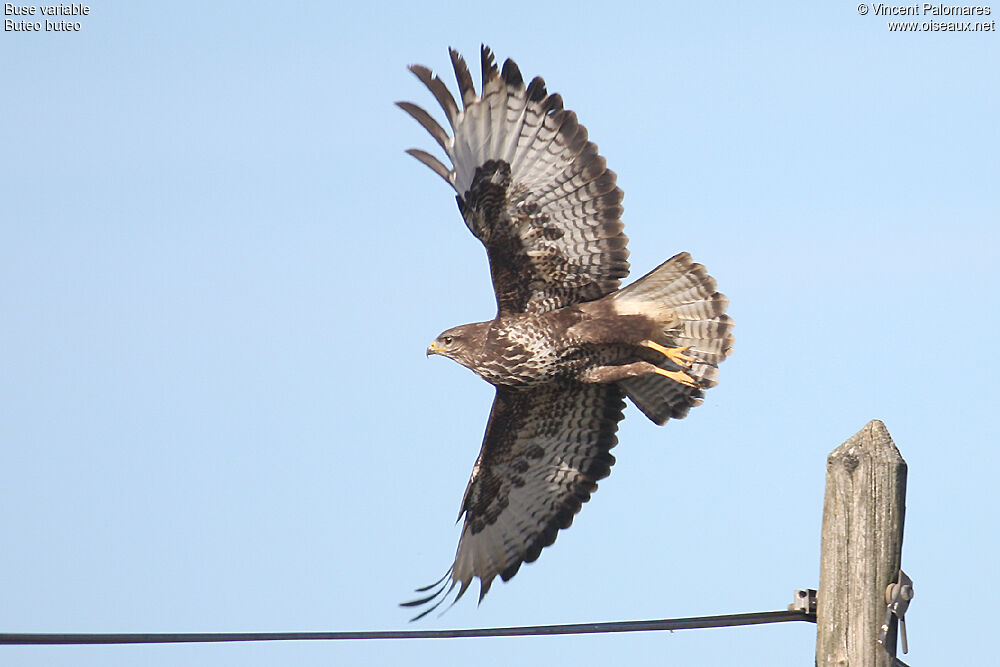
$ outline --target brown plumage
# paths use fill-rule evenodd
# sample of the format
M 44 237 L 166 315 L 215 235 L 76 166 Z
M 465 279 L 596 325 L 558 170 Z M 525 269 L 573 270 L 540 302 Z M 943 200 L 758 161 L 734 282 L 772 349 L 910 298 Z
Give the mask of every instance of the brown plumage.
M 621 217 L 622 190 L 573 112 L 564 109 L 560 95 L 548 93 L 541 77 L 525 86 L 518 67 L 509 59 L 498 72 L 491 50 L 482 47 L 482 94 L 477 96 L 467 64 L 457 52 L 450 50 L 462 103 L 461 110 L 442 81 L 421 65 L 410 68 L 440 103 L 453 134 L 449 135 L 425 110 L 409 102 L 397 103 L 429 132 L 453 163 L 451 169 L 423 150 L 407 151 L 453 186 L 466 227 L 486 246 L 498 309 L 496 319 L 447 329 L 432 343 L 427 352 L 452 358 L 497 387 L 480 454 L 461 505 L 465 521 L 454 564 L 440 581 L 419 591 L 427 595 L 404 606 L 430 605 L 416 619 L 435 609 L 457 585 L 459 599 L 476 576 L 480 579 L 480 601 L 497 575 L 506 581 L 554 541 L 610 471 L 626 395 L 656 424 L 684 416 L 716 382 L 718 366 L 733 346 L 726 298 L 715 290 L 715 281 L 685 253 L 678 254 L 633 284 L 618 290 L 630 267 Z

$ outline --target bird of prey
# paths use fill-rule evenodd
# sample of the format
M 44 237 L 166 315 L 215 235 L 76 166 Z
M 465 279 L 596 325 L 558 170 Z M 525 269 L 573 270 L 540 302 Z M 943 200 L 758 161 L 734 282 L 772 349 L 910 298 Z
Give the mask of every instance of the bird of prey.
M 442 107 L 451 135 L 422 107 L 408 102 L 396 103 L 428 131 L 450 160 L 451 168 L 422 149 L 406 151 L 453 186 L 465 225 L 486 247 L 497 307 L 495 319 L 446 329 L 430 345 L 426 353 L 450 357 L 495 386 L 496 393 L 481 449 L 463 498 L 459 518 L 465 518 L 454 563 L 440 581 L 417 591 L 426 595 L 403 606 L 428 606 L 414 621 L 438 607 L 458 585 L 457 601 L 478 576 L 481 602 L 497 575 L 507 582 L 525 562 L 533 562 L 571 521 L 610 470 L 626 396 L 656 425 L 685 415 L 717 381 L 718 365 L 730 353 L 732 321 L 725 313 L 728 303 L 706 270 L 686 253 L 679 253 L 631 285 L 618 289 L 629 269 L 627 243 L 621 220 L 623 192 L 574 113 L 537 76 L 526 87 L 516 63 L 508 59 L 499 70 L 489 47 L 481 47 L 482 85 L 478 94 L 466 62 L 454 49 L 449 50 L 461 101 L 460 107 L 442 81 L 423 65 L 409 67 Z

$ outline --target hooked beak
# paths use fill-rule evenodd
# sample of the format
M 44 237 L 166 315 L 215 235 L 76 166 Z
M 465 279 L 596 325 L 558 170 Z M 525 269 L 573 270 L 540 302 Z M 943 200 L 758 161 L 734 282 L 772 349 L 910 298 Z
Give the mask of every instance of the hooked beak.
M 428 347 L 426 351 L 427 358 L 433 354 L 441 354 L 443 348 L 438 345 L 436 341 L 433 341 Z

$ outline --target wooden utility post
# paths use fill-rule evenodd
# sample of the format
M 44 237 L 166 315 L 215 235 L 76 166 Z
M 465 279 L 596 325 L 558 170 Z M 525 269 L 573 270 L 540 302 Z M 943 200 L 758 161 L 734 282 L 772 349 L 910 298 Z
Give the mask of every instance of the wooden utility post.
M 897 619 L 892 619 L 884 645 L 878 642 L 887 607 L 885 589 L 897 579 L 901 563 L 907 467 L 882 421 L 873 420 L 828 456 L 822 532 L 820 587 L 817 598 L 817 666 L 888 667 L 895 665 Z

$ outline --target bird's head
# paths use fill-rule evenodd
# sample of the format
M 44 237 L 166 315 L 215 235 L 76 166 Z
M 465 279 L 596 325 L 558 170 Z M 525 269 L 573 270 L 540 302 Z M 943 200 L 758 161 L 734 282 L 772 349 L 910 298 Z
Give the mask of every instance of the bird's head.
M 427 356 L 434 354 L 450 358 L 469 368 L 474 367 L 475 354 L 481 346 L 483 335 L 483 327 L 479 324 L 456 326 L 441 333 L 427 348 Z

